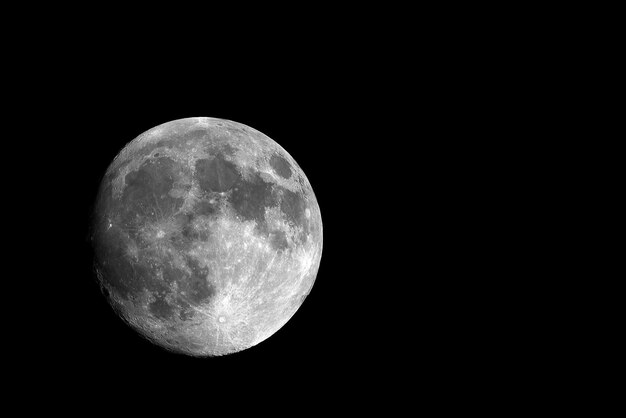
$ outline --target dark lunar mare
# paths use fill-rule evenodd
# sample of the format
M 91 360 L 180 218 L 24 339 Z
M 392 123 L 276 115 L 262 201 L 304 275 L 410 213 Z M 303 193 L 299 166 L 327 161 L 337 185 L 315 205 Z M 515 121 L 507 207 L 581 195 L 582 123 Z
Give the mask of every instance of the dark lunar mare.
M 307 208 L 306 201 L 301 194 L 285 189 L 282 192 L 282 196 L 280 206 L 281 210 L 287 219 L 292 225 L 301 227 L 302 230 L 298 238 L 301 243 L 306 242 L 306 237 L 309 231 L 309 221 L 306 217 L 306 210 Z
M 176 179 L 176 171 L 184 169 L 179 164 L 166 156 L 155 160 L 148 160 L 136 171 L 132 171 L 125 176 L 125 186 L 120 207 L 123 225 L 132 227 L 147 221 L 155 221 L 166 218 L 174 214 L 183 204 L 183 198 L 174 198 L 168 195 Z
M 230 197 L 230 202 L 234 210 L 239 217 L 246 221 L 255 221 L 257 233 L 263 236 L 268 236 L 268 227 L 265 218 L 265 208 L 275 206 L 278 202 L 278 197 L 275 186 L 265 181 L 258 173 L 253 173 L 248 180 L 239 179 Z
M 272 167 L 277 174 L 286 179 L 290 179 L 292 172 L 290 164 L 281 156 L 277 154 L 273 154 L 269 161 L 270 166 Z
M 93 239 L 96 252 L 96 266 L 102 274 L 103 283 L 122 299 L 134 301 L 144 292 L 149 292 L 154 299 L 149 305 L 149 310 L 158 318 L 171 319 L 178 311 L 180 319 L 190 319 L 191 306 L 208 301 L 216 293 L 205 277 L 210 274 L 209 270 L 198 265 L 197 261 L 189 257 L 183 258 L 190 273 L 174 265 L 170 256 L 164 253 L 151 241 L 141 236 L 141 228 L 156 222 L 173 220 L 178 227 L 163 245 L 179 250 L 189 248 L 194 240 L 206 238 L 189 227 L 195 215 L 176 212 L 182 207 L 183 199 L 170 197 L 169 193 L 177 177 L 184 168 L 170 158 L 163 157 L 154 160 L 148 159 L 138 170 L 129 172 L 125 178 L 126 186 L 120 199 L 112 196 L 112 176 L 106 177 L 102 185 L 96 208 L 95 226 Z M 205 214 L 213 210 L 209 204 L 199 204 L 200 211 Z M 172 295 L 169 287 L 175 281 L 179 287 L 178 295 Z M 130 254 L 129 248 L 136 248 L 136 258 Z
M 257 172 L 252 173 L 245 180 L 232 162 L 226 160 L 224 155 L 220 153 L 212 159 L 202 159 L 197 161 L 195 175 L 201 190 L 207 194 L 215 192 L 229 192 L 231 205 L 236 214 L 245 221 L 254 221 L 256 225 L 256 232 L 262 236 L 268 237 L 276 250 L 284 250 L 287 246 L 285 235 L 279 231 L 270 231 L 265 218 L 266 208 L 278 206 L 292 225 L 301 227 L 302 231 L 298 238 L 299 243 L 303 243 L 309 231 L 309 222 L 305 215 L 306 201 L 301 194 L 286 189 L 272 182 L 267 181 Z M 273 167 L 285 177 L 289 177 L 291 172 L 290 166 L 286 160 L 275 154 L 270 161 L 274 161 Z
M 265 212 L 267 207 L 279 206 L 283 188 L 273 183 L 265 181 L 258 172 L 252 173 L 245 180 L 232 162 L 226 160 L 224 154 L 218 154 L 212 159 L 201 159 L 196 162 L 195 176 L 201 190 L 208 194 L 218 192 L 229 192 L 229 201 L 237 216 L 245 221 L 254 221 L 256 225 L 256 233 L 267 238 L 272 234 L 276 237 L 271 240 L 277 249 L 284 249 L 286 244 L 284 233 L 280 234 L 279 231 L 270 231 L 265 218 Z
M 211 159 L 201 159 L 196 161 L 195 166 L 195 173 L 200 189 L 206 192 L 225 192 L 231 189 L 240 178 L 236 166 L 232 163 L 224 159 L 223 155 L 219 155 Z

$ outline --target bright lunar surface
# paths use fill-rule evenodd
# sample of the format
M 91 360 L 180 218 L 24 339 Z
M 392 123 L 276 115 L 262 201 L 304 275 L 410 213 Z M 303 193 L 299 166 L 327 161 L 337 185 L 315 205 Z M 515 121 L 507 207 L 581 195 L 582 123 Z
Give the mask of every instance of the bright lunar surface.
M 126 145 L 110 165 L 101 183 L 95 210 L 92 241 L 95 249 L 95 269 L 102 287 L 112 306 L 128 324 L 153 342 L 169 350 L 196 356 L 216 356 L 237 352 L 258 344 L 276 332 L 293 316 L 313 286 L 321 259 L 323 238 L 320 210 L 311 186 L 302 170 L 288 153 L 270 138 L 255 129 L 232 121 L 203 117 L 177 120 L 152 128 Z

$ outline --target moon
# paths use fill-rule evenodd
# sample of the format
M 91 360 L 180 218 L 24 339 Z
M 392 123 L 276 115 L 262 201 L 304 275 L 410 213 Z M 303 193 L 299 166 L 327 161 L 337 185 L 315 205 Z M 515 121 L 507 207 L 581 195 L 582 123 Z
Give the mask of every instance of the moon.
M 101 182 L 94 212 L 91 238 L 95 251 L 94 268 L 104 294 L 120 317 L 143 336 L 167 350 L 194 356 L 218 356 L 242 351 L 265 340 L 279 330 L 298 310 L 314 284 L 321 260 L 323 236 L 320 208 L 307 177 L 287 151 L 263 133 L 240 123 L 221 119 L 201 117 L 175 120 L 150 129 L 126 145 L 110 164 Z

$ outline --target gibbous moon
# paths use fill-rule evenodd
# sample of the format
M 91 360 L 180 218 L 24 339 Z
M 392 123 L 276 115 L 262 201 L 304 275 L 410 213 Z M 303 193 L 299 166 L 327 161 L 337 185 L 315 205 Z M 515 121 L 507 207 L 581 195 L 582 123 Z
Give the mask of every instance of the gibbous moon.
M 150 129 L 126 145 L 110 165 L 101 183 L 95 213 L 92 240 L 96 254 L 95 269 L 104 292 L 115 310 L 133 328 L 156 344 L 173 351 L 198 356 L 216 356 L 237 352 L 258 344 L 276 332 L 294 315 L 313 286 L 321 260 L 323 236 L 320 210 L 311 186 L 303 171 L 289 154 L 273 140 L 253 128 L 228 120 L 200 117 L 172 121 Z

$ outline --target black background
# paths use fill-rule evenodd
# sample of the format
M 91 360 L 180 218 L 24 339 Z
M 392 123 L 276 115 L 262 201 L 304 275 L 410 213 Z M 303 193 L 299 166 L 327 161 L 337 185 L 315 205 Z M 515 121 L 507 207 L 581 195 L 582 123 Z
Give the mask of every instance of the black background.
M 413 362 L 418 359 L 422 373 L 432 366 L 423 346 L 439 345 L 427 334 L 441 312 L 431 310 L 433 293 L 412 290 L 425 284 L 423 263 L 428 262 L 423 235 L 431 218 L 424 213 L 429 185 L 445 172 L 433 162 L 435 155 L 426 150 L 445 125 L 433 119 L 447 95 L 434 99 L 428 92 L 442 83 L 429 73 L 418 72 L 409 64 L 417 53 L 378 35 L 378 30 L 356 33 L 339 23 L 337 36 L 318 37 L 321 27 L 311 27 L 310 36 L 294 39 L 284 32 L 273 39 L 257 42 L 253 34 L 235 49 L 220 43 L 233 33 L 197 37 L 205 42 L 182 44 L 154 38 L 169 35 L 163 27 L 127 42 L 121 38 L 81 42 L 80 31 L 43 39 L 37 54 L 19 50 L 27 65 L 20 68 L 13 108 L 20 117 L 12 122 L 20 128 L 20 146 L 31 167 L 11 176 L 23 199 L 13 218 L 19 231 L 16 260 L 23 289 L 15 310 L 24 317 L 17 323 L 17 351 L 29 359 L 19 364 L 19 384 L 28 390 L 34 385 L 43 386 L 51 399 L 71 394 L 71 398 L 109 396 L 113 399 L 148 399 L 155 404 L 171 395 L 209 413 L 216 403 L 238 409 L 250 393 L 260 393 L 265 404 L 279 398 L 302 402 L 293 412 L 302 414 L 314 398 L 326 407 L 335 399 L 346 405 L 367 405 L 390 392 L 397 396 L 412 388 L 402 380 L 414 377 Z M 118 318 L 101 294 L 92 269 L 92 251 L 88 238 L 90 216 L 102 176 L 117 153 L 130 141 L 152 127 L 175 119 L 198 116 L 222 118 L 246 124 L 268 135 L 290 153 L 307 175 L 320 206 L 324 230 L 323 255 L 313 290 L 290 321 L 267 340 L 242 352 L 218 358 L 195 358 L 167 352 L 139 336 Z
M 402 244 L 396 240 L 395 210 L 389 210 L 386 201 L 393 193 L 401 165 L 387 161 L 400 151 L 386 147 L 396 123 L 383 112 L 389 103 L 378 87 L 345 67 L 329 74 L 307 71 L 207 74 L 201 79 L 186 76 L 185 71 L 152 77 L 132 71 L 87 71 L 57 74 L 45 86 L 40 104 L 51 133 L 38 138 L 38 171 L 34 175 L 42 185 L 38 197 L 46 206 L 45 227 L 49 238 L 41 265 L 32 266 L 49 279 L 38 287 L 37 298 L 41 312 L 39 335 L 47 347 L 33 356 L 40 361 L 33 373 L 49 382 L 62 381 L 81 393 L 87 387 L 103 388 L 110 383 L 121 386 L 136 379 L 135 393 L 208 387 L 217 389 L 252 381 L 258 390 L 278 384 L 284 392 L 312 389 L 321 378 L 333 396 L 340 396 L 343 386 L 368 383 L 392 359 L 385 354 L 399 346 L 393 327 L 400 308 L 392 302 L 395 290 L 384 285 L 396 279 Z M 128 142 L 150 128 L 172 120 L 196 116 L 207 116 L 233 120 L 250 126 L 268 135 L 286 149 L 303 169 L 313 187 L 321 210 L 324 229 L 324 251 L 314 288 L 294 317 L 268 340 L 242 352 L 218 358 L 194 358 L 166 351 L 145 340 L 118 318 L 101 294 L 92 270 L 92 251 L 88 238 L 90 217 L 100 181 L 112 159 Z
M 444 5 L 442 13 L 412 12 L 373 5 L 327 9 L 304 5 L 302 10 L 275 10 L 275 23 L 251 10 L 246 22 L 240 12 L 161 9 L 85 10 L 27 5 L 26 22 L 7 12 L 7 23 L 18 22 L 16 30 L 7 25 L 2 93 L 8 108 L 3 126 L 5 228 L 18 232 L 4 237 L 3 305 L 6 309 L 3 347 L 15 348 L 15 355 L 4 357 L 6 369 L 16 369 L 6 381 L 22 395 L 20 406 L 80 405 L 89 400 L 82 416 L 110 406 L 118 411 L 127 403 L 182 410 L 190 406 L 206 415 L 215 411 L 306 414 L 316 406 L 331 414 L 338 403 L 347 411 L 374 412 L 372 405 L 381 405 L 386 416 L 401 399 L 412 409 L 430 401 L 435 408 L 464 407 L 473 402 L 488 405 L 507 392 L 521 394 L 510 406 L 525 405 L 534 392 L 506 385 L 520 376 L 543 389 L 542 399 L 552 396 L 554 386 L 533 359 L 544 357 L 546 342 L 533 337 L 534 325 L 522 322 L 537 306 L 535 294 L 544 294 L 545 270 L 532 264 L 544 244 L 543 258 L 551 258 L 556 240 L 545 242 L 534 221 L 545 213 L 546 199 L 537 199 L 535 189 L 543 184 L 542 164 L 562 160 L 561 149 L 552 156 L 545 148 L 566 126 L 578 127 L 578 121 L 559 121 L 560 97 L 569 100 L 578 94 L 578 81 L 565 78 L 579 63 L 552 66 L 571 32 L 551 23 L 563 21 L 562 14 L 544 17 L 558 36 L 548 42 L 533 18 L 546 14 L 532 10 L 530 19 L 519 10 L 492 18 L 493 11 Z M 161 123 L 194 115 L 224 118 L 247 124 L 270 136 L 293 156 L 309 178 L 318 199 L 324 225 L 324 250 L 315 286 L 298 312 L 281 330 L 258 346 L 227 357 L 198 359 L 168 353 L 142 339 L 116 317 L 100 293 L 93 276 L 87 232 L 91 207 L 102 175 L 118 151 L 132 138 Z M 561 180 L 545 188 L 547 196 L 560 188 Z M 128 27 L 139 33 L 128 37 Z
M 40 384 L 53 400 L 70 393 L 72 398 L 109 396 L 115 400 L 148 400 L 156 407 L 179 400 L 209 414 L 213 408 L 239 410 L 252 393 L 263 399 L 249 407 L 286 405 L 284 399 L 300 404 L 289 413 L 304 413 L 311 402 L 326 408 L 334 401 L 349 408 L 384 404 L 388 413 L 396 398 L 413 399 L 415 378 L 421 394 L 471 386 L 484 358 L 495 358 L 511 344 L 505 339 L 488 345 L 480 327 L 499 314 L 480 301 L 489 298 L 495 285 L 475 277 L 508 276 L 493 259 L 506 260 L 508 248 L 497 234 L 490 242 L 497 250 L 483 250 L 485 217 L 492 223 L 511 203 L 499 198 L 507 183 L 489 188 L 504 170 L 489 163 L 494 152 L 503 167 L 511 161 L 503 139 L 520 124 L 503 124 L 512 109 L 501 105 L 505 89 L 485 98 L 482 81 L 470 68 L 477 55 L 451 53 L 451 48 L 438 48 L 430 33 L 416 50 L 374 30 L 359 38 L 348 30 L 336 37 L 289 42 L 289 34 L 281 33 L 277 41 L 250 43 L 246 50 L 223 48 L 220 43 L 180 44 L 155 43 L 152 32 L 139 41 L 129 42 L 130 54 L 107 42 L 71 45 L 80 37 L 76 34 L 48 43 L 44 53 L 24 59 L 30 64 L 15 82 L 18 92 L 11 106 L 20 116 L 10 122 L 19 129 L 14 142 L 24 149 L 6 156 L 20 166 L 6 175 L 20 200 L 8 222 L 18 228 L 12 277 L 24 288 L 9 298 L 17 302 L 14 341 L 20 358 L 18 383 L 27 389 Z M 143 339 L 116 316 L 101 294 L 93 274 L 91 246 L 88 241 L 89 218 L 101 178 L 117 153 L 133 138 L 163 122 L 194 116 L 218 117 L 244 123 L 268 135 L 290 153 L 306 173 L 320 205 L 324 229 L 324 250 L 314 288 L 290 322 L 264 342 L 242 352 L 218 358 L 193 358 L 168 352 Z

